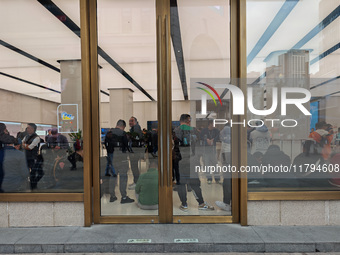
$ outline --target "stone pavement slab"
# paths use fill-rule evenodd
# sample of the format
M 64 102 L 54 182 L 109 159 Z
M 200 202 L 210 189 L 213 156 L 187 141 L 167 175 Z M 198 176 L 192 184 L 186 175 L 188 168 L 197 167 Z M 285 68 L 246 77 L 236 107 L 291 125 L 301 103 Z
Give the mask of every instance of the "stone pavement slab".
M 80 253 L 84 254 L 95 253 L 150 253 L 181 253 L 185 252 L 196 253 L 232 252 L 241 253 L 247 253 L 282 252 L 340 252 L 340 226 L 251 226 L 245 227 L 235 224 L 138 224 L 121 225 L 95 225 L 89 228 L 79 227 L 51 227 L 29 228 L 0 228 L 0 253 L 35 253 Z M 129 243 L 128 239 L 136 239 L 136 243 Z M 146 241 L 151 238 L 150 242 L 144 243 L 137 243 L 141 241 Z M 175 239 L 183 239 L 181 243 L 175 242 Z
M 306 235 L 309 229 L 308 227 L 292 226 L 255 226 L 251 228 L 255 229 L 254 230 L 264 242 L 266 252 L 315 252 L 315 241 Z

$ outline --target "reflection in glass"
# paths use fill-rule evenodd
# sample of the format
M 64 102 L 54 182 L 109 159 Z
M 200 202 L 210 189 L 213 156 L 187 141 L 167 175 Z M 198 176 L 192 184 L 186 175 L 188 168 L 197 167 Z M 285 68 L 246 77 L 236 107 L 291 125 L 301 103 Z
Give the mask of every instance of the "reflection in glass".
M 255 110 L 269 110 L 274 104 L 274 89 L 278 90 L 280 100 L 275 111 L 267 115 L 258 115 L 248 112 L 248 120 L 255 119 L 248 126 L 248 165 L 262 170 L 248 174 L 249 191 L 320 190 L 335 190 L 339 189 L 340 172 L 337 170 L 339 166 L 339 154 L 338 129 L 340 117 L 337 110 L 339 102 L 338 97 L 340 92 L 339 75 L 339 42 L 340 38 L 339 25 L 340 20 L 333 17 L 338 13 L 339 6 L 335 1 L 319 0 L 311 2 L 291 1 L 259 1 L 247 0 L 247 67 L 248 71 L 247 80 L 248 88 L 253 90 L 253 99 Z M 295 90 L 295 92 L 286 94 L 287 98 L 292 99 L 291 104 L 287 105 L 285 114 L 285 95 L 282 89 Z M 295 104 L 307 95 L 309 99 L 301 104 L 302 108 L 298 108 Z M 269 15 L 258 16 L 258 10 Z
M 80 36 L 75 30 L 80 31 L 79 24 L 80 18 L 79 0 L 70 1 L 66 4 L 62 1 L 57 0 L 52 3 L 41 2 L 28 0 L 20 2 L 4 0 L 2 5 L 7 7 L 0 10 L 1 27 L 0 54 L 0 101 L 2 105 L 0 115 L 0 145 L 0 188 L 2 192 L 72 192 L 83 192 L 82 139 L 82 104 L 81 63 Z M 73 20 L 75 26 L 69 27 Z M 58 16 L 61 12 L 64 16 Z M 70 105 L 74 105 L 74 111 Z

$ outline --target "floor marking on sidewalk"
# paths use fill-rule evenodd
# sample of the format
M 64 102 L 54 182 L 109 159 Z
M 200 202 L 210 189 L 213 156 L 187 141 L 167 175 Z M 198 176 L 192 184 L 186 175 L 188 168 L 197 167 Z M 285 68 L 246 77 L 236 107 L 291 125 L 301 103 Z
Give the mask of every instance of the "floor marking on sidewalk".
M 151 239 L 128 239 L 127 243 L 151 243 Z
M 174 242 L 177 243 L 198 243 L 198 239 L 174 239 Z

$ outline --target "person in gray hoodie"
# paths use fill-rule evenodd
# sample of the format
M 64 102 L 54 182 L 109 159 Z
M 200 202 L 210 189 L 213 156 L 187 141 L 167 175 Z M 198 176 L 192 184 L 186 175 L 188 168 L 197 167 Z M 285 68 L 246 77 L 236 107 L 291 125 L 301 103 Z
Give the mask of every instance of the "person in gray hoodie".
M 258 127 L 253 131 L 250 134 L 249 140 L 251 143 L 251 154 L 253 154 L 256 152 L 260 152 L 263 154 L 265 154 L 267 150 L 270 145 L 271 139 L 271 134 L 266 126 L 267 125 L 262 124 L 264 125 Z

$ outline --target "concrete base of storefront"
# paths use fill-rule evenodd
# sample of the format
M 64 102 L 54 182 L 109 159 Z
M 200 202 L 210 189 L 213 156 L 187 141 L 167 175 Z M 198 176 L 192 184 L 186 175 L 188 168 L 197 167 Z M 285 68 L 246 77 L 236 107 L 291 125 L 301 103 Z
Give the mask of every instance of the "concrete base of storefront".
M 234 224 L 175 224 L 131 225 L 95 225 L 89 228 L 81 227 L 50 227 L 28 228 L 0 228 L 0 253 L 77 253 L 112 252 L 134 253 L 144 252 L 148 253 L 165 252 L 204 252 L 208 253 L 217 252 L 253 252 L 257 253 L 272 252 L 289 252 L 340 252 L 340 226 L 252 226 L 244 227 Z

